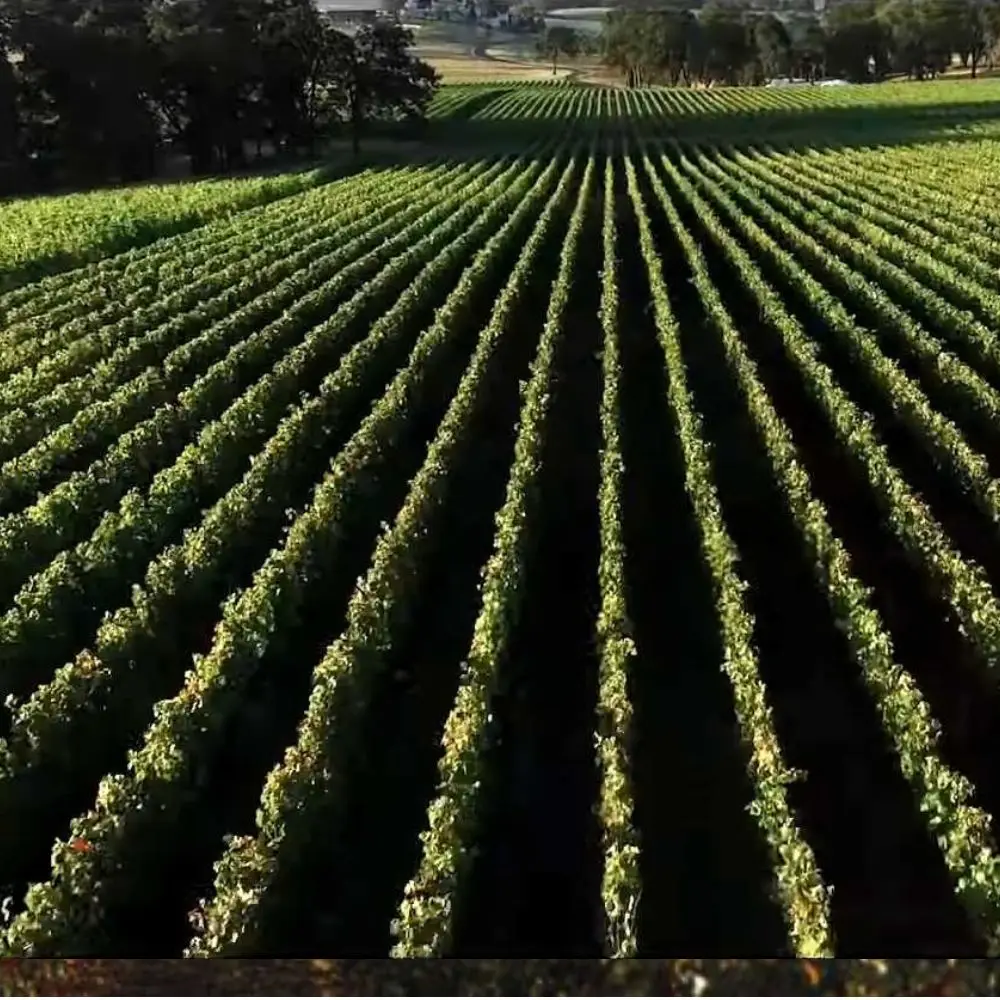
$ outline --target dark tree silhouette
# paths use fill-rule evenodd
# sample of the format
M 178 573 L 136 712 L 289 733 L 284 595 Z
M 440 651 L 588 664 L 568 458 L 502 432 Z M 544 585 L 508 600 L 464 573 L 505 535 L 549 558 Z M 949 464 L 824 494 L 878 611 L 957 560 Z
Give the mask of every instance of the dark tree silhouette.
M 161 153 L 172 145 L 188 153 L 194 173 L 238 170 L 255 148 L 259 156 L 266 144 L 279 152 L 301 153 L 313 150 L 318 137 L 338 122 L 349 122 L 356 147 L 368 121 L 374 118 L 420 118 L 438 80 L 432 69 L 412 56 L 412 37 L 393 21 L 377 21 L 351 34 L 336 29 L 311 0 L 0 0 L 0 185 L 6 190 L 60 183 L 113 183 L 153 176 Z

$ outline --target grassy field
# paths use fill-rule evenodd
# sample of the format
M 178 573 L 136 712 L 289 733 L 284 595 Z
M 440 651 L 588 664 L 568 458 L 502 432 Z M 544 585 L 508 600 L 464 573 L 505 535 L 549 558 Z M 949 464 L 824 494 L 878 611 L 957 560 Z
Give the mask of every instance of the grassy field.
M 994 954 L 1000 940 L 1000 772 L 992 748 L 1000 722 L 1000 355 L 996 332 L 1000 306 L 1000 83 L 797 90 L 635 91 L 564 84 L 471 84 L 442 88 L 421 146 L 385 145 L 379 160 L 333 181 L 309 174 L 239 207 L 231 190 L 178 185 L 171 200 L 132 198 L 134 248 L 122 246 L 119 203 L 105 194 L 7 205 L 20 226 L 0 299 L 0 779 L 0 869 L 8 917 L 0 947 L 7 956 L 917 956 Z M 82 266 L 29 280 L 52 265 L 54 245 Z M 84 217 L 91 237 L 57 238 Z
M 553 75 L 551 63 L 537 52 L 538 36 L 512 33 L 498 30 L 487 32 L 478 27 L 444 22 L 426 21 L 409 25 L 415 36 L 415 53 L 436 68 L 445 84 L 532 82 L 547 82 L 555 79 L 578 78 L 591 79 L 606 73 L 595 58 L 580 58 L 562 61 Z

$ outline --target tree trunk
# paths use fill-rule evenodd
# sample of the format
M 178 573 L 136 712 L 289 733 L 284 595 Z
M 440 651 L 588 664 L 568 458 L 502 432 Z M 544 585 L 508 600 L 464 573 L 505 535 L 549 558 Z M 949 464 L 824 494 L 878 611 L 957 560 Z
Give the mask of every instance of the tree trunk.
M 227 138 L 225 145 L 226 167 L 228 171 L 233 171 L 245 166 L 245 152 L 242 137 L 238 132 L 235 132 Z
M 198 135 L 188 140 L 188 150 L 191 160 L 191 169 L 193 174 L 203 174 L 210 173 L 215 165 L 214 146 L 202 136 Z

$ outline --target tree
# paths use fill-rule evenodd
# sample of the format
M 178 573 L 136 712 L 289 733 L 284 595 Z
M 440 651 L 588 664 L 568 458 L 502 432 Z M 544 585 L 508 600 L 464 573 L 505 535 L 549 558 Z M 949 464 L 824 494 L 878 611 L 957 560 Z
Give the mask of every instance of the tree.
M 826 72 L 858 82 L 868 80 L 873 76 L 869 67 L 874 64 L 876 77 L 883 75 L 887 62 L 887 36 L 885 27 L 876 15 L 875 0 L 851 0 L 832 8 L 825 18 L 826 44 Z
M 925 38 L 925 49 L 928 65 L 932 74 L 946 70 L 952 62 L 954 54 L 965 48 L 966 42 L 964 37 L 971 26 L 970 17 L 975 6 L 972 0 L 916 0 L 916 6 Z
M 198 172 L 238 167 L 244 160 L 244 138 L 253 133 L 256 122 L 249 108 L 259 81 L 255 44 L 261 12 L 261 0 L 154 0 L 149 22 L 161 56 L 159 102 L 169 133 L 181 139 L 191 157 L 193 169 Z
M 352 35 L 337 29 L 328 21 L 324 21 L 322 30 L 325 49 L 323 65 L 327 73 L 330 98 L 337 106 L 340 119 L 348 124 L 355 156 L 359 152 L 362 135 L 369 123 L 377 119 L 422 119 L 439 77 L 434 69 L 411 54 L 413 34 L 395 22 L 365 23 Z
M 754 56 L 754 49 L 747 9 L 742 4 L 719 0 L 711 0 L 703 9 L 699 19 L 702 48 L 702 74 L 705 78 L 735 84 L 742 79 Z
M 955 47 L 965 65 L 969 67 L 971 77 L 976 78 L 979 66 L 994 48 L 1000 40 L 1000 0 L 960 0 Z
M 621 72 L 627 86 L 635 86 L 640 80 L 644 59 L 642 48 L 641 26 L 644 16 L 641 12 L 635 12 L 622 8 L 612 10 L 606 17 L 602 32 L 602 46 L 605 63 Z
M 259 79 L 259 118 L 265 133 L 277 147 L 313 147 L 328 100 L 325 83 L 332 75 L 332 69 L 327 65 L 323 36 L 323 23 L 312 0 L 264 0 L 256 43 L 257 64 L 256 73 Z
M 673 86 L 684 80 L 691 82 L 692 66 L 696 59 L 700 34 L 698 21 L 692 12 L 685 9 L 664 9 L 647 14 L 646 23 L 642 28 L 645 57 L 657 79 Z
M 827 48 L 827 35 L 819 21 L 814 17 L 809 17 L 792 41 L 791 55 L 794 75 L 812 81 L 826 76 Z
M 551 60 L 553 77 L 557 74 L 559 56 L 565 56 L 571 59 L 580 53 L 580 40 L 576 31 L 568 26 L 554 25 L 547 27 L 539 43 L 539 51 Z
M 137 179 L 154 173 L 158 151 L 172 141 L 184 145 L 194 172 L 234 169 L 244 162 L 247 147 L 256 141 L 259 156 L 266 139 L 278 149 L 307 149 L 326 126 L 350 121 L 356 148 L 365 122 L 374 118 L 421 118 L 437 78 L 432 69 L 410 56 L 411 35 L 392 23 L 365 25 L 355 35 L 337 31 L 310 0 L 0 0 L 0 163 L 5 187 L 29 166 L 40 184 L 52 179 L 87 183 Z
M 73 173 L 89 181 L 105 179 L 137 179 L 152 174 L 158 133 L 151 90 L 155 78 L 150 68 L 155 60 L 146 25 L 147 0 L 6 0 L 6 30 L 9 48 L 17 53 L 16 84 L 24 125 L 23 140 L 33 152 L 59 161 Z
M 930 38 L 927 30 L 926 9 L 911 0 L 888 0 L 879 6 L 877 16 L 888 37 L 890 60 L 893 70 L 921 80 L 930 73 L 931 66 Z
M 756 54 L 764 77 L 778 77 L 790 75 L 793 60 L 791 41 L 787 30 L 781 20 L 771 14 L 765 14 L 757 19 L 753 26 L 753 36 L 756 48 Z
M 9 11 L 0 10 L 0 165 L 9 176 L 17 167 L 20 141 L 20 128 L 18 98 L 18 85 L 13 64 L 14 53 L 11 43 L 13 25 Z M 7 187 L 0 176 L 0 189 Z
M 691 78 L 693 65 L 697 59 L 698 21 L 690 11 L 675 9 L 639 10 L 615 9 L 607 16 L 601 38 L 605 63 L 621 71 L 628 86 L 636 86 L 659 80 L 675 85 L 684 77 Z

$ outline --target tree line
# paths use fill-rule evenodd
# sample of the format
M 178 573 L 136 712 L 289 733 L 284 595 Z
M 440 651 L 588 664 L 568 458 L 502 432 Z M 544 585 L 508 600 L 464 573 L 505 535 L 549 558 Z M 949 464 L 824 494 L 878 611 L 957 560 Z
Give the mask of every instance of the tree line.
M 432 68 L 411 55 L 412 35 L 393 20 L 375 20 L 343 28 L 320 12 L 312 0 L 0 0 L 0 189 L 37 189 L 56 183 L 104 183 L 136 181 L 156 175 L 167 150 L 186 154 L 194 173 L 233 171 L 266 152 L 302 154 L 313 150 L 318 138 L 338 129 L 351 136 L 356 150 L 365 125 L 376 119 L 420 119 L 438 79 Z
M 619 70 L 629 86 L 652 83 L 687 84 L 759 84 L 770 78 L 791 77 L 812 80 L 833 77 L 858 82 L 881 80 L 894 73 L 914 79 L 933 78 L 949 66 L 956 54 L 974 78 L 982 65 L 1000 57 L 1000 0 L 831 0 L 824 16 L 797 13 L 787 17 L 756 10 L 740 0 L 711 0 L 697 13 L 685 6 L 662 4 L 652 9 L 644 0 L 627 0 L 626 5 L 609 12 L 602 31 L 602 50 L 605 62 Z

